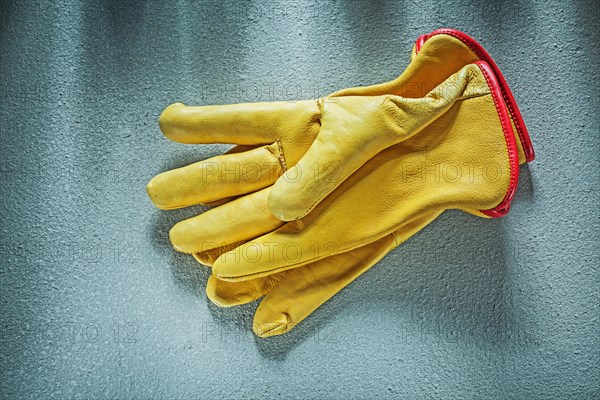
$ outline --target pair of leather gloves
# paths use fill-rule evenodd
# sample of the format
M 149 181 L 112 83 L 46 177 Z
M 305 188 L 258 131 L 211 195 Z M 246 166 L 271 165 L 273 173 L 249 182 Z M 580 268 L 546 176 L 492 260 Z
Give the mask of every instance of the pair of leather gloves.
M 459 209 L 481 217 L 501 217 L 507 213 L 518 182 L 519 164 L 534 160 L 533 149 L 525 126 L 510 89 L 493 60 L 477 41 L 458 30 L 440 29 L 417 39 L 408 68 L 395 80 L 371 86 L 345 89 L 316 100 L 190 107 L 177 103 L 166 108 L 160 118 L 160 128 L 170 140 L 191 144 L 225 143 L 237 145 L 225 154 L 156 175 L 147 186 L 148 195 L 159 209 L 171 209 L 200 204 L 214 205 L 209 211 L 176 224 L 169 233 L 175 250 L 193 255 L 200 263 L 213 268 L 205 290 L 210 300 L 221 307 L 237 306 L 264 297 L 254 315 L 253 332 L 262 337 L 285 333 L 408 238 L 424 228 L 446 209 Z

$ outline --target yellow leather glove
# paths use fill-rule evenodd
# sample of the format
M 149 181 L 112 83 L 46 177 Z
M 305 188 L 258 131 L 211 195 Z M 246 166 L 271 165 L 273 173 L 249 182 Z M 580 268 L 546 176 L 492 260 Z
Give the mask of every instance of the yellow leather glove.
M 220 256 L 213 264 L 214 275 L 209 282 L 209 295 L 218 302 L 222 296 L 230 300 L 233 294 L 253 296 L 256 292 L 269 292 L 256 311 L 254 331 L 263 337 L 287 331 L 318 306 L 323 293 L 335 293 L 378 260 L 390 250 L 421 229 L 447 208 L 458 208 L 477 215 L 486 215 L 505 210 L 515 189 L 518 172 L 517 148 L 507 111 L 502 106 L 496 81 L 486 64 L 468 65 L 450 78 L 455 85 L 465 81 L 463 93 L 478 93 L 474 96 L 463 97 L 437 120 L 411 139 L 386 149 L 368 162 L 339 187 L 308 215 L 300 220 L 287 223 L 273 232 L 252 240 Z M 207 213 L 233 210 L 256 195 L 256 202 L 230 224 L 232 231 L 250 221 L 258 224 L 261 217 L 269 218 L 266 200 L 269 188 L 255 194 L 238 199 Z M 255 287 L 243 285 L 243 290 L 250 289 L 250 293 L 239 293 L 238 281 L 246 281 Z M 291 269 L 287 274 L 271 274 Z M 308 273 L 305 267 L 296 268 L 309 263 Z M 298 306 L 299 298 L 305 302 Z M 270 290 L 277 283 L 277 290 Z
M 389 145 L 407 139 L 444 110 L 452 100 L 451 95 L 427 104 L 421 102 L 427 93 L 464 65 L 479 59 L 476 53 L 464 43 L 449 34 L 432 36 L 404 73 L 394 81 L 372 87 L 342 90 L 317 101 L 240 104 L 224 106 L 187 107 L 179 103 L 171 105 L 161 114 L 160 125 L 165 135 L 173 140 L 184 143 L 229 143 L 241 145 L 265 145 L 250 151 L 214 158 L 157 176 L 149 186 L 150 196 L 158 207 L 167 209 L 187 206 L 251 192 L 275 183 L 269 198 L 269 206 L 272 213 L 282 221 L 298 219 L 303 216 L 364 162 Z M 398 132 L 383 132 L 374 124 L 363 125 L 361 112 L 375 107 L 364 97 L 382 94 L 400 95 L 407 104 L 396 111 L 403 114 L 403 123 L 398 126 Z M 180 184 L 174 187 L 170 184 L 177 179 Z M 182 175 L 186 176 L 184 181 L 175 178 Z
M 423 98 L 417 107 L 426 114 L 428 105 L 446 96 L 452 100 L 441 115 L 429 123 L 415 136 L 389 147 L 367 162 L 361 169 L 350 176 L 305 217 L 288 223 L 273 231 L 272 226 L 281 223 L 268 212 L 268 198 L 273 189 L 267 188 L 227 203 L 198 216 L 179 223 L 171 230 L 171 240 L 178 249 L 191 253 L 199 251 L 204 243 L 231 243 L 253 239 L 257 230 L 270 232 L 221 255 L 213 264 L 213 270 L 218 279 L 234 281 L 266 276 L 369 244 L 401 228 L 406 224 L 449 208 L 459 208 L 476 215 L 493 216 L 506 212 L 516 186 L 518 175 L 518 158 L 516 141 L 493 72 L 483 61 L 464 67 Z M 367 127 L 369 119 L 379 130 L 396 133 L 404 122 L 406 106 L 416 104 L 398 96 L 364 97 L 372 112 L 361 118 Z M 278 246 L 296 250 L 292 256 L 289 251 L 277 251 Z M 323 247 L 314 249 L 316 243 Z
M 274 274 L 268 277 L 239 282 L 229 282 L 216 279 L 214 275 L 209 278 L 206 291 L 211 301 L 222 306 L 233 306 L 253 301 L 265 296 L 256 312 L 253 326 L 256 333 L 261 336 L 284 334 L 374 264 L 398 243 L 412 236 L 427 221 L 417 221 L 379 241 L 345 253 L 314 262 L 298 268 Z M 435 76 L 438 81 L 441 75 L 439 71 L 450 65 L 459 65 L 463 62 L 476 61 L 477 57 L 488 61 L 496 73 L 511 117 L 515 122 L 515 137 L 518 141 L 520 163 L 533 160 L 534 154 L 528 134 L 513 97 L 504 79 L 493 61 L 482 47 L 473 39 L 461 32 L 448 29 L 439 29 L 418 39 L 411 56 L 411 62 L 415 62 L 415 56 L 419 53 L 421 58 L 426 57 L 426 61 L 413 71 L 428 71 L 428 77 Z M 416 94 L 419 89 L 431 87 L 431 82 L 418 83 L 414 78 L 409 81 L 406 88 L 402 89 L 405 80 L 401 77 L 391 82 L 367 87 L 348 89 L 337 93 L 345 94 L 378 95 L 390 92 Z M 194 255 L 203 264 L 210 265 L 223 253 L 243 243 L 237 243 Z M 419 52 L 426 41 L 433 38 L 428 44 L 423 52 Z
M 294 314 L 300 316 L 294 320 L 298 322 L 302 318 L 340 289 L 389 251 L 400 239 L 404 240 L 419 229 L 410 230 L 412 226 L 417 227 L 428 222 L 438 214 L 434 212 L 416 220 L 411 224 L 404 226 L 402 231 L 396 233 L 394 242 L 390 242 L 388 237 L 348 253 L 344 253 L 341 261 L 337 255 L 335 261 L 330 258 L 299 269 L 281 274 L 277 274 L 277 278 L 273 277 L 262 279 L 257 279 L 233 286 L 220 280 L 218 285 L 215 279 L 211 278 L 207 290 L 212 300 L 225 305 L 231 305 L 252 300 L 269 291 L 277 281 L 285 274 L 283 281 L 292 283 L 286 288 L 283 284 L 278 286 L 277 293 L 274 291 L 268 295 L 257 312 L 257 320 L 261 313 L 261 309 L 267 309 L 266 304 L 279 304 L 281 309 L 285 309 L 282 303 L 275 299 L 286 299 L 284 293 L 294 293 L 304 296 L 299 308 Z M 197 256 L 201 259 L 210 262 L 212 252 L 214 257 L 219 254 L 221 249 L 207 251 Z M 292 326 L 293 320 L 287 323 L 283 328 L 276 329 L 271 333 L 281 333 Z M 332 264 L 337 262 L 343 264 L 345 270 L 334 269 L 332 274 Z M 434 60 L 437 58 L 424 50 L 428 47 L 425 44 L 421 53 L 428 55 L 427 60 Z M 321 285 L 317 286 L 311 284 L 311 280 L 305 278 L 317 278 Z M 273 221 L 269 229 L 273 229 L 281 224 L 279 221 Z M 216 198 L 238 194 L 234 191 L 225 195 L 221 192 Z M 324 262 L 329 264 L 323 268 L 317 267 Z M 252 202 L 245 201 L 246 205 L 251 209 Z M 294 304 L 293 298 L 287 299 L 290 305 Z M 519 154 L 523 153 L 522 148 L 528 146 L 519 146 Z M 231 238 L 221 243 L 231 243 Z M 372 87 L 371 88 L 383 87 L 385 84 Z M 366 87 L 357 89 L 364 92 Z M 263 196 L 264 203 L 266 206 L 266 197 Z M 173 206 L 172 202 L 164 208 Z M 173 194 L 167 192 L 167 197 Z M 411 76 L 406 73 L 402 76 Z M 266 321 L 270 318 L 261 318 Z M 230 248 L 234 245 L 227 244 Z M 460 53 L 454 52 L 454 56 Z M 513 115 L 516 108 L 512 110 Z M 262 225 L 264 230 L 266 225 Z M 247 240 L 247 236 L 243 240 Z
M 370 86 L 346 89 L 336 92 L 333 96 L 398 94 L 407 97 L 422 97 L 450 75 L 466 65 L 481 60 L 488 64 L 496 76 L 506 106 L 517 137 L 519 149 L 519 159 L 523 162 L 530 162 L 534 160 L 535 156 L 529 135 L 519 109 L 508 85 L 500 70 L 488 52 L 474 39 L 463 32 L 448 28 L 441 28 L 419 37 L 412 49 L 410 66 L 397 79 L 387 82 Z

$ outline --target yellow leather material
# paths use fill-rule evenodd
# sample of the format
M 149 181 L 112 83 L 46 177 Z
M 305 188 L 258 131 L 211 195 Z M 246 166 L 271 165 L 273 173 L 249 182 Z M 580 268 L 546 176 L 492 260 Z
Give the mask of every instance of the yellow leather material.
M 233 143 L 241 145 L 265 145 L 256 149 L 243 152 L 229 153 L 196 163 L 189 166 L 160 174 L 153 178 L 147 185 L 148 195 L 159 208 L 168 209 L 184 207 L 195 204 L 212 202 L 224 197 L 248 193 L 271 185 L 275 179 L 279 178 L 285 169 L 295 164 L 309 147 L 318 132 L 320 111 L 315 100 L 308 101 L 241 104 L 221 106 L 187 107 L 180 103 L 176 103 L 166 108 L 160 116 L 159 122 L 162 132 L 170 139 L 183 143 Z
M 394 81 L 368 87 L 342 90 L 318 101 L 307 101 L 241 104 L 221 106 L 187 107 L 180 103 L 172 104 L 162 113 L 159 123 L 166 136 L 175 141 L 186 143 L 230 143 L 246 145 L 278 144 L 277 154 L 284 168 L 289 169 L 275 184 L 269 202 L 271 212 L 280 219 L 286 221 L 301 218 L 352 172 L 380 150 L 415 133 L 421 124 L 433 118 L 436 111 L 441 112 L 453 98 L 451 92 L 435 99 L 439 102 L 423 105 L 427 112 L 416 104 L 427 98 L 427 94 L 464 65 L 477 60 L 477 56 L 461 42 L 453 37 L 440 35 L 428 40 L 403 74 Z M 377 141 L 378 124 L 370 123 L 364 135 L 358 137 L 357 132 L 362 132 L 361 122 L 365 114 L 374 110 L 385 112 L 381 107 L 375 107 L 366 99 L 354 96 L 378 96 L 385 93 L 392 96 L 400 96 L 407 108 L 389 106 L 396 113 L 406 112 L 406 118 L 397 121 L 413 125 L 405 126 L 398 122 L 397 138 L 384 137 Z M 186 200 L 214 201 L 185 191 L 178 197 L 175 190 L 170 199 L 172 206 L 164 206 L 157 194 L 168 192 L 172 181 L 181 181 L 178 177 L 159 176 L 149 184 L 148 190 L 152 200 L 163 208 L 172 208 L 190 205 Z M 237 160 L 239 156 L 225 155 L 218 159 L 209 159 L 195 166 L 200 172 L 221 164 L 223 169 L 239 161 L 243 170 L 247 164 L 258 164 L 264 161 L 249 154 L 245 160 Z M 242 185 L 247 190 L 272 184 L 268 175 L 263 179 L 259 179 L 251 185 Z M 369 143 L 358 157 L 353 146 L 360 146 Z M 206 193 L 206 187 L 198 187 L 196 191 Z M 377 121 L 371 115 L 368 121 Z M 195 183 L 194 175 L 188 179 Z M 444 90 L 451 90 L 447 84 Z
M 298 268 L 261 278 L 240 282 L 219 281 L 213 274 L 208 280 L 206 292 L 211 301 L 221 306 L 228 307 L 247 303 L 265 296 L 256 311 L 253 323 L 253 330 L 259 336 L 264 337 L 282 334 L 293 328 L 326 301 L 341 290 L 374 265 L 391 250 L 408 239 L 436 218 L 440 213 L 431 213 L 417 218 L 406 225 L 400 230 L 352 251 L 335 255 Z
M 473 202 L 478 195 L 480 199 L 496 191 L 487 202 L 478 204 L 475 208 L 491 208 L 501 200 L 505 193 L 509 177 L 506 142 L 492 101 L 485 95 L 462 101 L 470 103 L 454 107 L 426 130 L 430 138 L 415 138 L 385 151 L 366 164 L 329 198 L 303 220 L 291 222 L 271 235 L 267 235 L 235 249 L 219 258 L 214 266 L 215 274 L 219 274 L 220 263 L 230 263 L 246 279 L 253 276 L 251 270 L 266 267 L 269 271 L 264 277 L 235 283 L 239 276 L 229 277 L 235 282 L 227 282 L 212 276 L 207 284 L 207 296 L 216 303 L 226 307 L 254 300 L 267 294 L 256 312 L 253 327 L 258 336 L 280 335 L 292 328 L 324 302 L 373 265 L 390 250 L 420 230 L 444 210 L 440 207 L 432 207 L 436 202 L 433 198 L 443 196 L 440 192 L 453 193 L 460 197 L 470 190 L 475 190 L 466 201 Z M 406 220 L 395 232 L 347 252 L 339 246 L 352 241 L 353 234 L 366 235 L 371 227 L 381 228 L 381 219 L 392 221 L 402 220 L 401 214 L 407 215 Z M 504 165 L 504 178 L 484 176 L 489 166 Z M 465 132 L 464 125 L 484 115 L 497 118 L 480 118 L 485 122 L 472 125 L 474 130 Z M 307 259 L 308 265 L 281 273 L 271 274 L 280 265 L 287 269 L 301 264 Z M 372 187 L 391 187 L 391 196 L 372 192 Z M 394 216 L 384 215 L 391 209 L 397 209 Z M 405 202 L 397 203 L 397 198 L 403 198 Z M 315 249 L 315 244 L 323 245 L 321 249 Z M 428 201 L 427 194 L 433 194 L 432 199 Z M 429 207 L 419 204 L 424 200 Z M 294 249 L 295 255 L 285 250 Z M 487 163 L 481 163 L 481 154 Z M 396 148 L 409 145 L 413 148 Z M 469 168 L 460 168 L 461 163 Z M 449 121 L 454 122 L 451 130 Z
M 396 80 L 383 84 L 339 91 L 318 102 L 312 101 L 288 103 L 259 103 L 252 105 L 189 107 L 178 104 L 168 107 L 161 117 L 161 127 L 168 137 L 184 143 L 243 143 L 231 151 L 238 159 L 225 155 L 194 164 L 192 170 L 163 173 L 148 184 L 150 198 L 161 208 L 172 208 L 201 203 L 225 204 L 190 220 L 179 222 L 170 234 L 177 250 L 193 253 L 200 262 L 209 265 L 216 263 L 216 272 L 227 272 L 222 277 L 236 282 L 221 281 L 213 275 L 207 285 L 207 295 L 216 305 L 229 306 L 254 300 L 267 294 L 255 317 L 255 332 L 261 336 L 284 333 L 380 259 L 391 249 L 418 231 L 451 204 L 441 205 L 425 196 L 415 202 L 424 201 L 427 206 L 422 210 L 411 205 L 397 229 L 377 238 L 377 234 L 342 249 L 336 243 L 355 240 L 345 232 L 354 229 L 355 220 L 362 221 L 361 208 L 368 208 L 371 201 L 366 197 L 347 202 L 353 205 L 342 218 L 346 225 L 325 227 L 329 234 L 313 237 L 307 226 L 324 224 L 323 210 L 331 208 L 325 196 L 331 189 L 318 189 L 317 200 L 324 197 L 325 202 L 304 218 L 287 224 L 277 231 L 284 223 L 269 214 L 267 203 L 270 187 L 283 171 L 296 165 L 316 142 L 330 152 L 330 159 L 343 166 L 327 175 L 327 164 L 319 159 L 311 172 L 325 183 L 333 183 L 333 188 L 345 180 L 340 178 L 356 170 L 356 166 L 368 162 L 348 180 L 352 183 L 361 172 L 389 168 L 389 160 L 381 165 L 355 152 L 363 146 L 383 147 L 404 140 L 383 153 L 415 152 L 422 158 L 404 159 L 402 166 L 391 170 L 401 181 L 419 176 L 426 182 L 444 180 L 454 184 L 456 173 L 474 175 L 479 165 L 468 164 L 459 171 L 453 159 L 445 159 L 445 152 L 433 151 L 430 143 L 419 146 L 420 137 L 434 124 L 441 138 L 445 135 L 443 123 L 435 119 L 437 110 L 428 103 L 438 101 L 442 121 L 453 126 L 464 119 L 468 125 L 479 118 L 489 119 L 477 110 L 492 110 L 484 104 L 493 105 L 480 72 L 467 72 L 471 85 L 454 99 L 445 95 L 457 91 L 456 81 L 419 103 L 409 99 L 426 96 L 428 91 L 443 83 L 451 74 L 477 58 L 463 43 L 450 36 L 438 35 L 428 40 L 403 74 Z M 330 122 L 352 132 L 347 116 L 357 116 L 355 127 L 359 127 L 365 114 L 378 116 L 381 126 L 388 126 L 389 120 L 409 115 L 406 129 L 396 123 L 396 136 L 383 134 L 374 144 L 362 137 L 342 150 L 328 147 L 329 141 L 319 140 L 323 132 L 337 140 L 337 130 L 325 131 L 320 124 L 324 115 L 331 116 Z M 290 241 L 279 242 L 280 249 L 290 243 L 285 256 L 280 256 L 275 266 L 257 266 L 254 271 L 241 267 L 241 274 L 228 269 L 225 256 L 232 262 L 250 258 L 253 265 L 257 254 L 265 249 L 274 254 L 267 262 L 276 257 L 275 246 L 259 237 L 270 232 Z M 477 209 L 494 207 L 502 199 L 500 195 L 492 201 L 472 198 L 465 203 L 456 199 L 456 186 L 450 184 L 446 189 L 430 188 L 442 192 L 457 201 L 453 206 L 480 215 Z M 330 249 L 308 248 L 315 256 L 289 264 L 291 251 L 298 249 L 296 239 L 300 236 L 321 248 L 333 243 Z M 254 178 L 237 181 L 220 178 L 221 172 L 234 170 L 233 165 L 259 165 Z M 382 205 L 403 204 L 404 197 L 415 198 L 419 192 L 407 189 L 396 194 L 398 198 L 385 200 Z M 374 197 L 380 198 L 386 183 L 377 182 L 363 187 Z M 285 184 L 280 198 L 273 196 L 271 201 L 289 207 L 285 195 L 290 189 Z M 477 106 L 459 107 L 447 116 L 448 108 L 455 108 L 454 102 L 466 103 L 479 98 Z M 372 222 L 375 226 L 396 216 L 385 212 Z M 330 199 L 349 196 L 345 189 L 337 188 Z M 298 217 L 306 210 L 290 210 L 287 219 Z M 385 96 L 379 102 L 355 97 Z M 451 153 L 456 156 L 461 153 L 461 145 L 456 144 Z M 306 205 L 311 196 L 309 188 L 307 197 L 295 202 Z M 276 273 L 272 272 L 303 264 L 307 265 Z M 518 140 L 520 161 L 524 161 L 523 151 Z M 255 190 L 259 192 L 228 201 Z M 390 107 L 382 113 L 380 105 Z M 476 111 L 459 111 L 463 107 Z M 471 130 L 461 132 L 469 137 Z M 481 125 L 473 130 L 489 128 Z M 479 161 L 487 156 L 484 150 Z
M 399 229 L 418 215 L 454 208 L 466 210 L 490 209 L 501 203 L 508 190 L 511 174 L 509 156 L 503 128 L 484 76 L 477 65 L 468 65 L 446 80 L 452 84 L 453 91 L 448 90 L 457 100 L 440 116 L 412 137 L 386 149 L 371 159 L 347 179 L 304 218 L 290 222 L 278 229 L 224 254 L 214 262 L 213 271 L 219 279 L 235 281 L 260 277 L 309 263 L 331 255 L 352 250 L 372 242 Z M 209 231 L 203 240 L 212 240 Z M 396 116 L 393 112 L 387 110 L 386 115 Z M 211 214 L 211 210 L 197 218 Z M 460 88 L 457 96 L 454 88 Z M 388 106 L 384 100 L 381 107 Z M 315 243 L 321 247 L 315 250 Z M 202 241 L 194 241 L 198 246 Z
M 467 46 L 462 42 L 454 37 L 447 35 L 437 35 L 426 41 L 416 56 L 413 47 L 411 62 L 398 78 L 391 81 L 368 86 L 344 89 L 334 93 L 330 97 L 353 96 L 368 96 L 386 94 L 392 94 L 410 98 L 418 98 L 424 96 L 447 79 L 451 75 L 466 65 L 479 61 L 479 57 Z
M 267 199 L 271 188 L 267 188 L 246 196 L 241 197 L 194 217 L 181 221 L 174 225 L 169 234 L 172 245 L 178 251 L 186 253 L 199 253 L 235 242 L 248 240 L 278 228 L 282 223 L 269 212 L 267 205 Z
M 399 96 L 353 96 L 346 98 L 346 108 L 356 104 L 354 100 L 360 100 L 359 104 L 369 113 L 357 117 L 359 126 L 348 124 L 334 113 L 332 123 L 354 127 L 345 137 L 334 142 L 340 150 L 327 150 L 333 147 L 326 144 L 310 147 L 326 152 L 330 161 L 340 152 L 345 156 L 334 161 L 339 166 L 333 169 L 344 171 L 333 180 L 325 172 L 310 180 L 311 184 L 320 183 L 329 191 L 329 183 L 337 185 L 343 175 L 349 175 L 353 167 L 367 161 L 365 154 L 371 156 L 388 146 L 418 133 L 420 129 L 428 129 L 436 124 L 435 118 L 441 116 L 447 118 L 447 111 L 457 102 L 463 102 L 467 99 L 485 98 L 490 97 L 486 81 L 477 66 L 471 65 L 452 75 L 441 85 L 421 99 L 406 99 Z M 202 252 L 213 246 L 251 239 L 281 225 L 266 208 L 267 197 L 271 203 L 270 191 L 275 189 L 276 183 L 272 190 L 270 187 L 235 200 L 195 217 L 180 222 L 173 227 L 170 233 L 171 240 L 176 250 L 188 253 Z M 181 191 L 178 187 L 193 188 L 194 181 L 202 188 L 202 182 L 197 181 L 192 174 L 175 175 L 179 169 L 158 175 L 149 183 L 149 190 L 155 201 L 158 192 L 182 202 Z M 231 154 L 218 157 L 234 157 L 262 150 L 258 148 L 247 152 Z M 371 137 L 377 152 L 365 150 Z M 209 162 L 205 161 L 192 165 L 198 169 Z M 491 110 L 495 112 L 492 99 L 488 99 Z M 492 208 L 496 203 L 479 209 Z M 319 161 L 315 158 L 314 165 L 319 165 Z M 336 109 L 341 107 L 336 102 Z M 191 180 L 184 180 L 190 176 Z M 350 167 L 344 170 L 346 165 Z M 223 186 L 229 186 L 226 182 Z
M 283 172 L 283 168 L 279 160 L 279 146 L 275 143 L 270 145 L 263 146 L 244 152 L 223 155 L 162 173 L 153 178 L 148 187 L 148 192 L 156 206 L 162 209 L 173 209 L 198 204 L 204 204 L 220 200 L 232 196 L 253 192 L 273 183 Z M 180 182 L 174 187 L 171 182 Z
M 190 253 L 204 251 L 205 247 L 202 243 L 209 235 L 212 243 L 219 243 L 224 239 L 219 232 L 223 229 L 232 231 L 257 230 L 262 234 L 260 227 L 277 225 L 277 221 L 267 215 L 265 204 L 269 188 L 245 196 L 191 219 L 180 222 L 172 229 L 171 236 L 173 243 L 179 250 Z M 415 119 L 426 120 L 414 125 L 418 127 L 427 124 L 426 117 L 437 116 L 438 110 L 432 106 L 440 103 L 445 105 L 450 102 L 443 102 L 436 99 L 443 94 L 449 93 L 454 101 L 463 102 L 467 99 L 487 98 L 487 85 L 481 74 L 472 71 L 478 71 L 477 66 L 470 66 L 453 75 L 442 85 L 423 99 L 405 99 L 393 96 L 367 97 L 361 98 L 380 106 L 383 111 L 379 110 L 373 113 L 374 124 L 378 130 L 389 129 L 393 134 L 384 135 L 378 148 L 396 140 L 404 131 L 396 125 L 396 121 L 403 122 L 407 119 L 405 109 L 414 105 L 417 110 Z M 193 175 L 189 174 L 170 180 L 169 185 L 156 193 L 162 193 L 166 198 L 170 195 L 174 198 L 181 199 L 179 187 L 193 187 L 194 180 L 186 181 L 186 178 Z M 151 181 L 149 190 L 156 199 L 155 188 L 161 184 L 159 178 L 179 170 L 175 170 L 157 176 Z M 358 142 L 362 144 L 364 132 L 373 132 L 366 128 L 357 132 Z M 248 152 L 229 155 L 235 157 L 263 149 L 259 148 Z M 225 220 L 232 220 L 232 227 L 217 222 Z M 441 122 L 434 120 L 426 129 Z M 492 99 L 487 99 L 488 104 L 493 107 Z M 468 121 L 472 126 L 478 122 Z M 357 143 L 349 137 L 348 142 Z M 444 119 L 449 117 L 443 112 Z M 346 151 L 351 148 L 347 144 Z M 258 215 L 263 219 L 257 220 Z M 362 150 L 363 146 L 356 147 Z M 242 240 L 238 238 L 232 241 Z M 201 182 L 196 182 L 201 186 Z
M 208 280 L 206 292 L 211 301 L 222 306 L 233 306 L 256 300 L 268 293 L 275 292 L 262 301 L 258 311 L 266 309 L 270 312 L 256 312 L 253 326 L 255 333 L 260 336 L 267 336 L 285 333 L 302 320 L 376 262 L 367 262 L 367 259 L 378 260 L 390 250 L 370 244 L 361 248 L 321 260 L 295 269 L 274 274 L 266 278 L 259 278 L 235 283 L 219 280 L 214 275 Z M 473 53 L 459 41 L 449 36 L 434 36 L 435 41 L 427 43 L 420 55 L 427 55 L 430 60 L 435 58 L 435 51 L 427 51 L 428 44 L 437 42 L 444 37 L 452 43 L 453 54 L 445 53 L 445 57 L 457 56 L 464 53 L 462 60 L 476 59 Z M 392 85 L 378 85 L 343 90 L 336 94 L 361 95 L 375 95 L 385 93 L 391 87 L 403 84 L 401 79 L 396 79 Z M 243 242 L 237 242 L 226 247 L 195 255 L 201 263 L 211 266 L 220 255 L 239 246 Z M 398 236 L 396 243 L 400 244 L 426 225 L 425 223 L 417 229 L 412 231 L 406 226 L 394 233 Z M 511 122 L 518 149 L 519 160 L 521 164 L 527 161 L 511 117 Z M 488 217 L 477 210 L 470 210 L 473 215 Z M 314 282 L 314 276 L 320 276 L 314 286 L 304 282 Z M 403 91 L 404 94 L 417 93 L 414 89 Z M 415 51 L 413 47 L 411 62 L 415 57 Z M 363 257 L 354 256 L 354 252 L 359 252 Z M 404 74 L 405 80 L 408 75 L 414 76 L 416 71 L 411 74 Z M 445 46 L 436 46 L 437 50 Z M 356 275 L 350 271 L 359 271 Z M 449 64 L 441 63 L 442 67 Z M 434 214 L 431 220 L 438 216 Z M 362 261 L 354 263 L 357 259 Z
M 430 124 L 456 102 L 468 97 L 480 96 L 486 92 L 485 78 L 476 76 L 467 79 L 468 68 L 461 73 L 452 75 L 445 81 L 423 97 L 409 98 L 396 95 L 372 96 L 344 96 L 326 99 L 319 102 L 321 110 L 321 128 L 319 134 L 306 153 L 296 165 L 288 170 L 273 186 L 269 199 L 269 208 L 276 217 L 284 221 L 292 221 L 304 216 L 363 164 L 385 148 L 408 139 Z M 484 79 L 478 84 L 471 81 L 475 79 Z
M 391 81 L 368 86 L 344 89 L 330 95 L 330 97 L 353 96 L 375 96 L 385 94 L 395 94 L 403 96 L 416 98 L 421 97 L 440 84 L 450 75 L 466 65 L 480 60 L 478 55 L 460 40 L 450 35 L 443 34 L 433 36 L 427 40 L 417 54 L 415 45 L 411 52 L 410 63 L 400 76 Z M 510 110 L 509 114 L 518 149 L 520 163 L 525 163 L 526 159 L 522 144 L 516 131 Z

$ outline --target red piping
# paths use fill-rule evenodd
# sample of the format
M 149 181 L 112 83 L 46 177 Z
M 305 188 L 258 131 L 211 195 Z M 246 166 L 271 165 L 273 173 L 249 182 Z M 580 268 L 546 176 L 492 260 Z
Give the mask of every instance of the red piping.
M 480 60 L 485 61 L 492 71 L 500 88 L 501 94 L 514 120 L 515 126 L 521 142 L 526 157 L 526 161 L 531 163 L 535 158 L 535 153 L 528 132 L 521 114 L 513 95 L 505 79 L 493 59 L 477 41 L 466 34 L 458 30 L 447 28 L 443 28 L 435 30 L 429 34 L 422 35 L 417 40 L 415 44 L 415 53 L 418 53 L 425 42 L 430 38 L 436 35 L 444 34 L 452 36 L 458 39 L 470 48 L 477 56 Z
M 428 38 L 429 35 L 427 34 L 423 34 L 416 40 L 415 47 L 415 53 L 419 53 L 418 52 Z
M 502 102 L 502 92 L 500 83 L 495 75 L 491 66 L 484 61 L 477 61 L 476 63 L 481 70 L 488 84 L 499 117 L 506 142 L 508 152 L 510 171 L 510 177 L 508 190 L 504 198 L 500 204 L 492 209 L 488 210 L 479 210 L 484 214 L 490 217 L 495 218 L 501 217 L 507 214 L 510 208 L 510 204 L 515 194 L 518 182 L 519 166 L 517 143 L 511 127 L 510 117 L 506 108 Z

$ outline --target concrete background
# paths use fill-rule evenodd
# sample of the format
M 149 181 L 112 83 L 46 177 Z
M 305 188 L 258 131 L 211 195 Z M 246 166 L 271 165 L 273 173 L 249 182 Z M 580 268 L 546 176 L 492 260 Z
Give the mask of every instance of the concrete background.
M 105 1 L 5 1 L 0 2 L 1 108 L 1 262 L 1 398 L 156 398 L 253 399 L 277 398 L 536 399 L 597 399 L 599 394 L 599 144 L 600 138 L 599 9 L 594 1 L 568 2 L 526 1 L 479 4 L 463 1 L 342 2 L 283 0 L 277 2 Z M 411 45 L 420 34 L 445 26 L 461 29 L 478 39 L 496 59 L 513 89 L 531 133 L 537 153 L 535 162 L 521 169 L 520 186 L 510 215 L 500 220 L 483 220 L 458 212 L 448 212 L 333 299 L 290 334 L 269 340 L 255 339 L 249 330 L 255 304 L 225 311 L 212 306 L 203 295 L 207 273 L 188 257 L 174 255 L 165 236 L 170 226 L 200 209 L 162 212 L 152 206 L 145 193 L 145 183 L 158 172 L 221 153 L 225 146 L 183 146 L 163 139 L 156 122 L 162 108 L 174 101 L 201 104 L 316 97 L 340 88 L 392 79 L 406 66 Z

